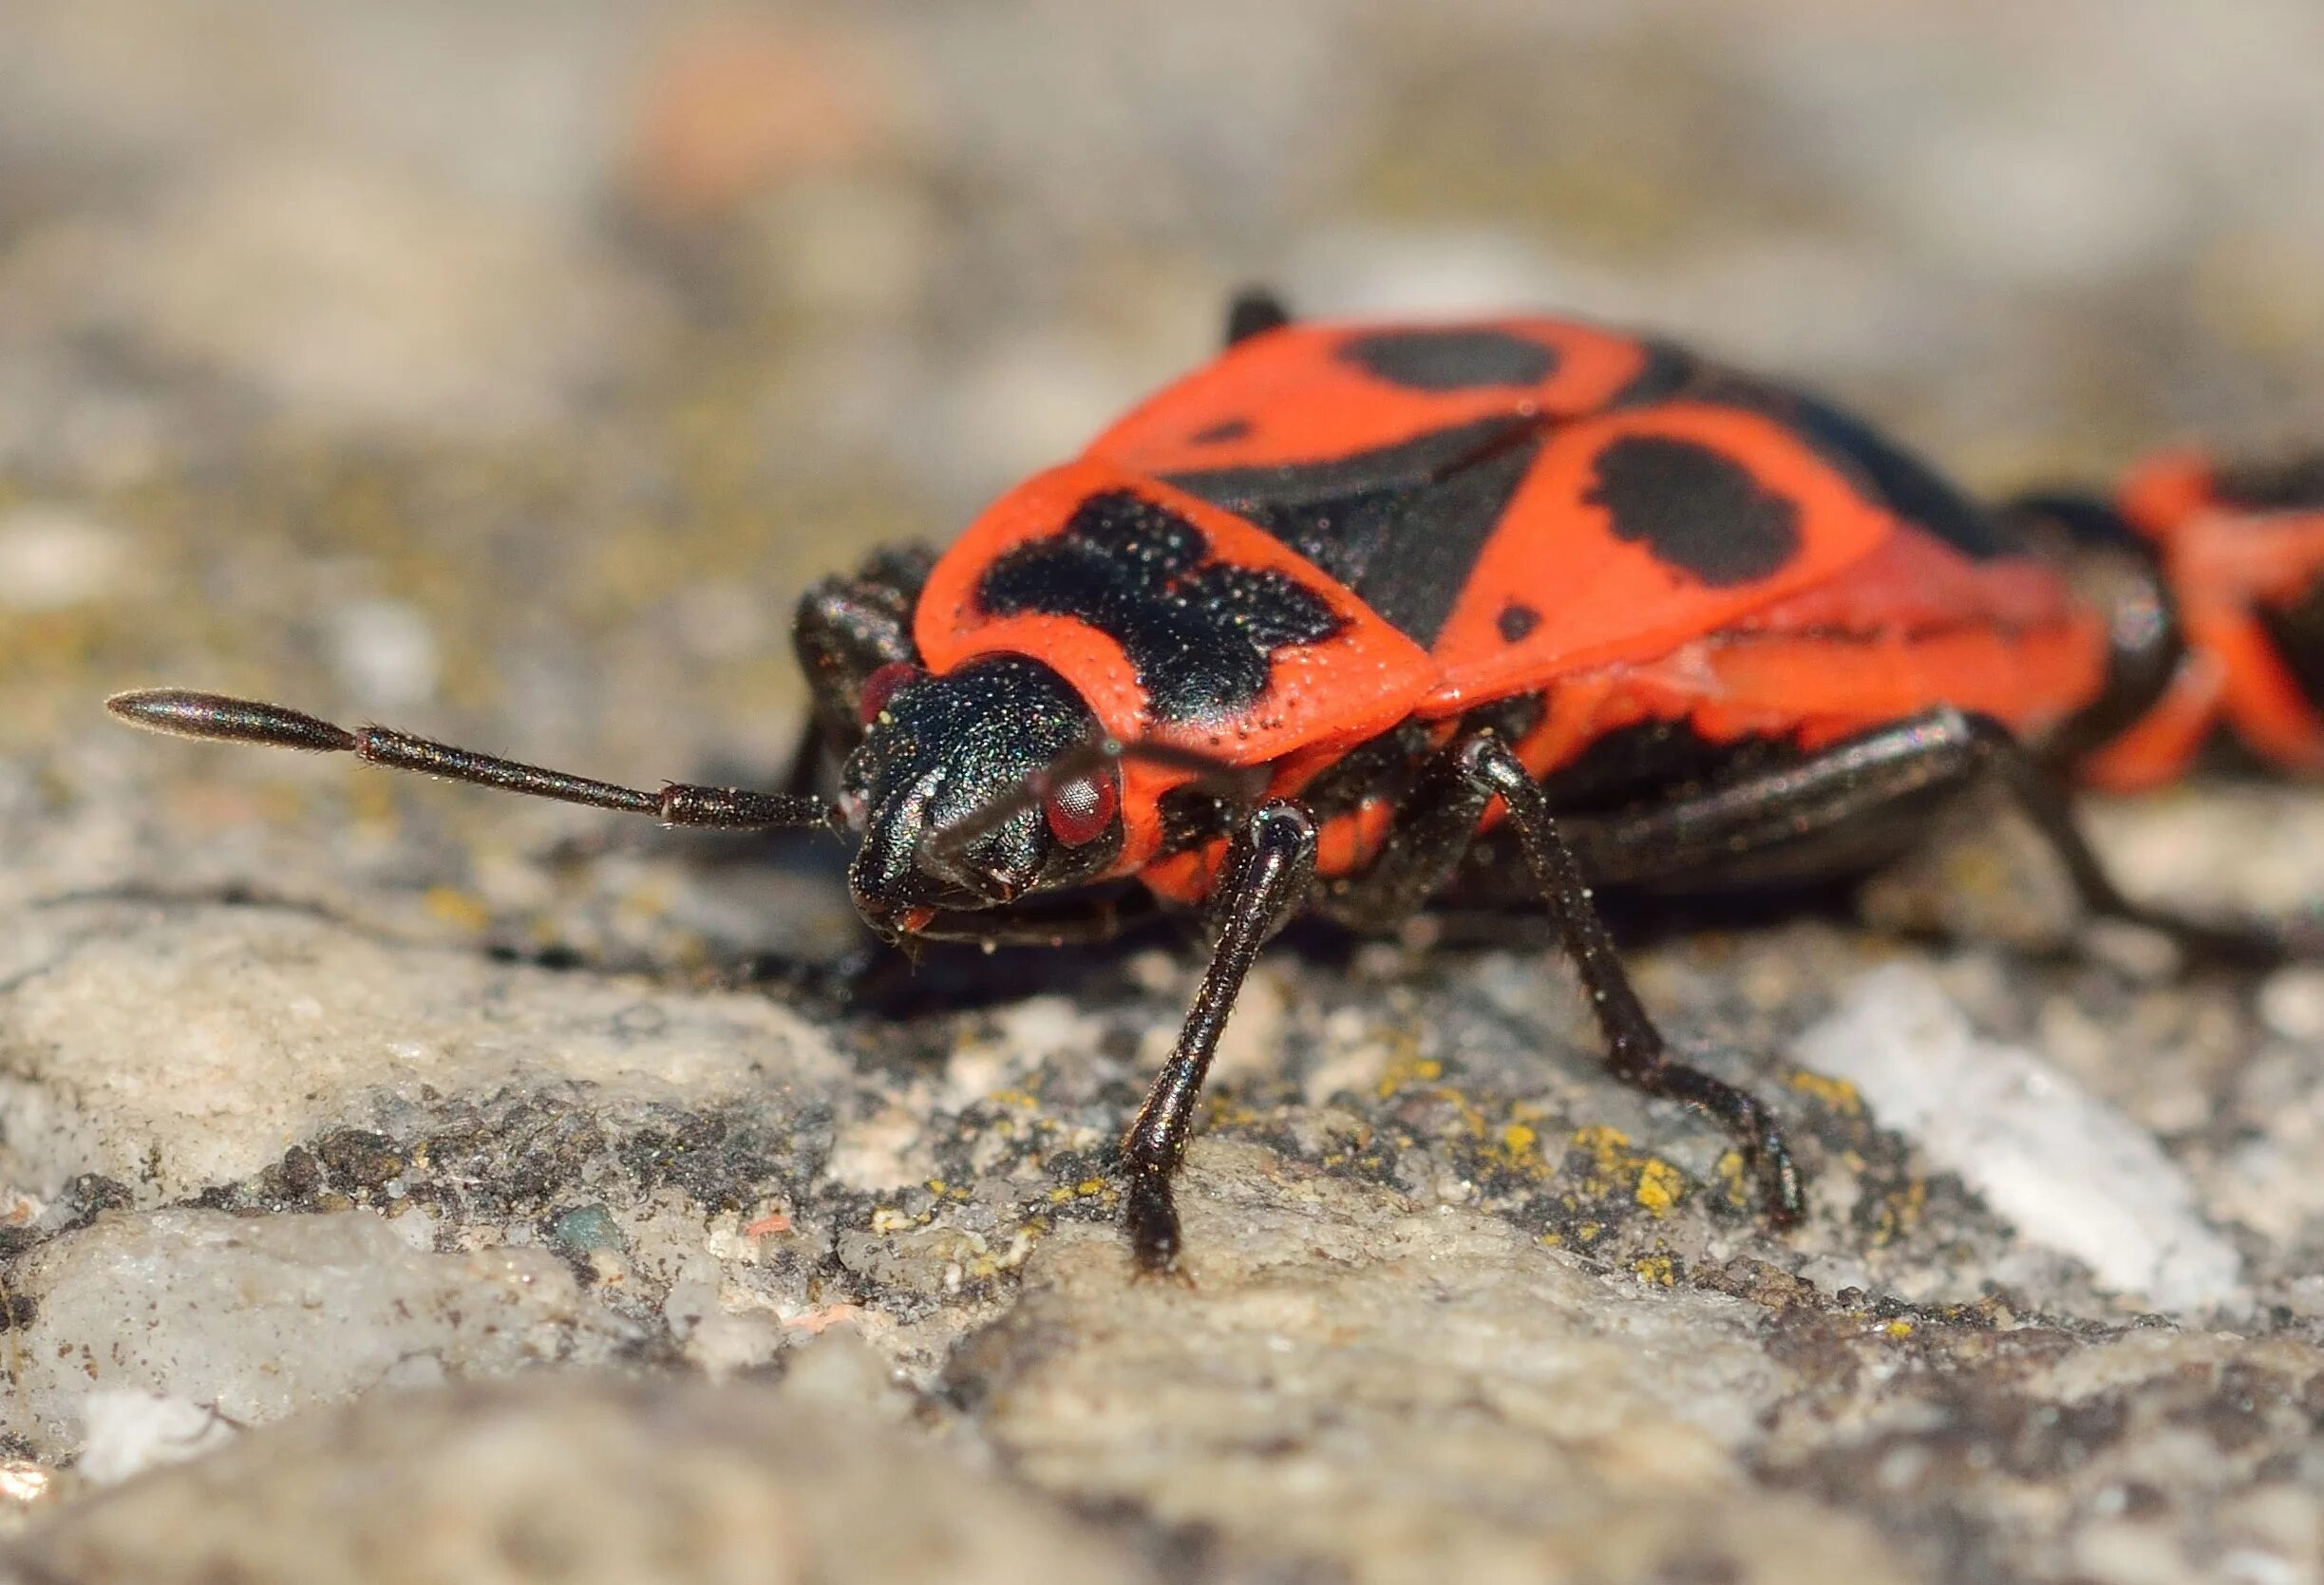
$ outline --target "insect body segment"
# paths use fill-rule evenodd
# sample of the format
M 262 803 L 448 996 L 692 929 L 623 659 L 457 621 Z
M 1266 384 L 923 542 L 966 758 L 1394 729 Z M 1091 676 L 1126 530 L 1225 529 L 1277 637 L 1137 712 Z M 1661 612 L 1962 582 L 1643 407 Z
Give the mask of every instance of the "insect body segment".
M 2167 689 L 2147 719 L 2087 767 L 2089 781 L 2123 791 L 2157 785 L 2182 773 L 2207 741 L 2223 730 L 2261 760 L 2302 774 L 2324 771 L 2324 454 L 2269 466 L 2222 467 L 2195 453 L 2158 456 L 2133 473 L 2115 506 L 2123 521 L 2154 548 L 2175 597 L 2185 650 Z
M 2126 783 L 2171 771 L 2219 719 L 2288 765 L 2324 765 L 2324 471 L 2266 481 L 2185 467 L 2142 476 L 2121 506 L 2055 500 L 1989 511 L 1860 421 L 1810 396 L 1651 341 L 1540 316 L 1439 326 L 1302 323 L 1258 295 L 1237 302 L 1221 357 L 1142 404 L 1072 460 L 1005 493 L 945 553 L 888 552 L 805 594 L 793 631 L 839 800 L 678 784 L 650 793 L 209 694 L 124 694 L 112 708 L 136 724 L 199 736 L 353 753 L 376 763 L 706 827 L 838 825 L 856 835 L 852 899 L 882 937 L 1049 942 L 1104 935 L 1124 916 L 1124 890 L 1210 911 L 1212 953 L 1178 1044 L 1123 1143 L 1125 1219 L 1143 1268 L 1174 1268 L 1181 1244 L 1172 1190 L 1216 1043 L 1256 953 L 1303 910 L 1375 931 L 1435 902 L 1546 907 L 1586 990 L 1617 1078 L 1709 1112 L 1734 1134 L 1776 1223 L 1802 1214 L 1802 1179 L 1772 1110 L 1746 1091 L 1672 1057 L 1598 917 L 1597 888 L 1691 892 L 1851 877 L 1912 845 L 1945 803 L 1980 781 L 1999 783 L 2050 841 L 2088 909 L 2162 928 L 2194 950 L 2258 957 L 2324 951 L 2324 934 L 2296 924 L 2189 922 L 2121 895 L 2075 829 L 2059 768 Z M 2077 583 L 2085 557 L 2122 575 L 2103 597 Z

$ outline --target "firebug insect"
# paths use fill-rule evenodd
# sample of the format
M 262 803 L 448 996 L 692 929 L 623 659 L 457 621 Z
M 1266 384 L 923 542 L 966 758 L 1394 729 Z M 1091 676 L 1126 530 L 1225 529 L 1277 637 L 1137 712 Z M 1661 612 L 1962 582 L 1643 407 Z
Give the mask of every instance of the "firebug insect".
M 1595 886 L 1692 893 L 1856 875 L 1913 844 L 1948 799 L 1987 778 L 2003 784 L 2056 851 L 2088 910 L 2158 927 L 2196 950 L 2271 957 L 2319 947 L 2296 923 L 2199 923 L 2123 896 L 2077 831 L 2061 778 L 2079 769 L 2122 785 L 2170 775 L 2222 719 L 2261 753 L 2307 769 L 2324 761 L 2324 468 L 2260 480 L 2181 461 L 2141 476 L 2121 503 L 2057 496 L 1987 509 L 1856 418 L 1804 393 L 1653 341 L 1547 316 L 1442 324 L 1294 322 L 1265 294 L 1235 304 L 1222 356 L 1131 409 L 1081 455 L 1008 491 L 947 552 L 890 551 L 803 596 L 793 633 L 839 782 L 836 804 L 805 794 L 671 783 L 652 792 L 518 764 L 373 726 L 353 731 L 275 706 L 168 689 L 118 695 L 109 708 L 135 725 L 202 738 L 353 753 L 370 763 L 708 828 L 841 827 L 860 839 L 848 876 L 854 905 L 881 937 L 1049 942 L 1109 931 L 1139 900 L 1211 907 L 1211 956 L 1179 1040 L 1122 1144 L 1125 1223 L 1142 1269 L 1174 1269 L 1182 1241 L 1172 1190 L 1216 1043 L 1260 946 L 1303 909 L 1367 930 L 1396 924 L 1433 901 L 1548 907 L 1623 1082 L 1710 1112 L 1737 1138 L 1774 1223 L 1802 1214 L 1803 1184 L 1775 1115 L 1753 1095 L 1673 1058 L 1632 987 L 1592 896 Z M 2082 562 L 2112 568 L 2112 594 L 2093 599 L 2068 576 Z

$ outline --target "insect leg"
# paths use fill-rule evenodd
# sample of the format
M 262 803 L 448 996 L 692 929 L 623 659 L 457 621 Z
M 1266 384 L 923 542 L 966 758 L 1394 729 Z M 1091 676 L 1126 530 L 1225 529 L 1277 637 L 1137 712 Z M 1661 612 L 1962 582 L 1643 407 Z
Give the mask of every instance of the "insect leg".
M 1397 814 L 1396 838 L 1362 872 L 1325 882 L 1314 903 L 1318 914 L 1354 930 L 1393 928 L 1421 911 L 1453 879 L 1473 844 L 1479 821 L 1493 796 L 1461 772 L 1455 752 L 1436 755 Z
M 1672 1058 L 1631 984 L 1578 861 L 1539 786 L 1507 745 L 1496 737 L 1479 735 L 1455 749 L 1459 772 L 1480 791 L 1502 798 L 1533 877 L 1553 915 L 1608 1044 L 1608 1066 L 1616 1078 L 1647 1093 L 1694 1104 L 1722 1121 L 1737 1138 L 1759 1179 L 1767 1215 L 1781 1226 L 1796 1222 L 1804 1209 L 1801 1181 L 1781 1128 L 1766 1106 L 1748 1092 Z
M 895 547 L 876 554 L 855 576 L 827 577 L 811 586 L 801 597 L 792 626 L 793 645 L 814 702 L 814 716 L 826 743 L 841 752 L 861 735 L 860 702 L 864 680 L 882 666 L 917 659 L 912 631 L 913 611 L 934 557 L 924 547 Z
M 1181 1240 L 1171 1180 L 1185 1153 L 1203 1082 L 1229 1015 L 1257 953 L 1301 905 L 1313 879 L 1316 841 L 1314 824 L 1302 806 L 1276 801 L 1249 814 L 1234 840 L 1216 906 L 1218 933 L 1209 963 L 1172 1054 L 1163 1066 L 1122 1145 L 1125 1225 L 1140 1270 L 1153 1274 L 1176 1270 Z
M 2324 957 L 2324 926 L 2293 921 L 2193 919 L 2128 897 L 2120 890 L 2074 821 L 2069 795 L 2008 729 L 1993 719 L 1943 708 L 1850 738 L 1793 765 L 1734 782 L 1630 817 L 1567 824 L 1584 871 L 1600 881 L 1649 881 L 1720 872 L 1746 873 L 1753 858 L 1831 840 L 1899 805 L 1959 793 L 1986 775 L 1995 778 L 2056 854 L 2083 905 L 2092 914 L 2134 922 L 2167 934 L 2193 955 L 2250 963 Z
M 171 735 L 325 752 L 349 752 L 370 764 L 533 796 L 657 818 L 667 825 L 734 830 L 812 827 L 836 823 L 837 810 L 812 798 L 683 783 L 666 783 L 657 791 L 643 790 L 502 759 L 376 726 L 350 729 L 275 705 L 175 689 L 121 693 L 105 701 L 109 712 L 131 725 Z

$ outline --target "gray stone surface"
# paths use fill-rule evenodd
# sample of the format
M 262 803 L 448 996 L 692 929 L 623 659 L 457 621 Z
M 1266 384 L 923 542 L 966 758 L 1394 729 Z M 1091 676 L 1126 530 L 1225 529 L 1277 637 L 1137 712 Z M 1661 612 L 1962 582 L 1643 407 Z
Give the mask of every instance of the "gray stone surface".
M 134 739 L 102 720 L 104 692 L 159 681 L 242 689 L 624 779 L 778 776 L 803 716 L 784 631 L 796 590 L 882 538 L 945 537 L 978 502 L 1209 346 L 1225 287 L 1262 274 L 1326 311 L 1554 302 L 1809 375 L 1917 439 L 1980 488 L 2112 474 L 2135 451 L 2193 432 L 2248 450 L 2324 433 L 2324 34 L 2295 0 L 2224 8 L 1397 4 L 695 7 L 26 0 L 0 34 L 0 1563 L 28 1580 L 805 1579 L 2302 1581 L 2324 1578 L 2324 970 L 2181 977 L 2154 940 L 2075 928 L 2037 846 L 1987 807 L 1843 913 L 1648 931 L 1633 962 L 1672 1034 L 1786 1114 L 1813 1184 L 1807 1225 L 1779 1237 L 1752 1216 L 1722 1134 L 1607 1083 L 1569 976 L 1520 925 L 1485 944 L 1291 939 L 1263 961 L 1230 1032 L 1185 1186 L 1192 1287 L 1130 1279 L 1105 1156 L 1173 1032 L 1194 972 L 1182 932 L 1077 954 L 928 955 L 885 1011 L 837 1011 L 816 969 L 853 942 L 831 844 L 701 840 L 325 763 Z M 2132 889 L 2212 909 L 2295 910 L 2324 898 L 2324 799 L 2214 778 L 2091 818 Z
M 712 1388 L 696 1382 L 621 1383 L 537 1377 L 521 1384 L 378 1393 L 341 1412 L 317 1412 L 245 1438 L 211 1457 L 86 1500 L 31 1539 L 15 1559 L 24 1578 L 152 1582 L 235 1580 L 307 1585 L 460 1580 L 607 1585 L 654 1578 L 741 1585 L 861 1579 L 1005 1585 L 1033 1577 L 1138 1585 L 1162 1577 L 1129 1544 L 1066 1508 L 864 1414 L 803 1402 L 763 1387 Z

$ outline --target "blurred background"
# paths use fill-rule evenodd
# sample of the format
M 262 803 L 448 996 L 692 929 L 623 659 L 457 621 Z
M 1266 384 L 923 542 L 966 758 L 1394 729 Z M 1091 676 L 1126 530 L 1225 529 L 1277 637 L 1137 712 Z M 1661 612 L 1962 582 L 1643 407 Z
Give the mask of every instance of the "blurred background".
M 1068 453 L 1130 399 L 1209 354 L 1232 287 L 1273 280 L 1302 309 L 1337 313 L 1546 306 L 1673 331 L 1727 357 L 1796 374 L 1863 407 L 1980 487 L 2110 476 L 2145 447 L 2194 435 L 2252 451 L 2324 438 L 2324 20 L 2313 0 L 2054 0 L 2036 8 L 1993 0 L 876 0 L 750 7 L 616 0 L 9 0 L 0 32 L 0 829 L 16 893 L 255 876 L 424 929 L 673 940 L 746 933 L 744 906 L 679 893 L 651 839 L 602 838 L 604 819 L 253 755 L 164 746 L 107 728 L 96 705 L 113 688 L 163 681 L 256 692 L 627 779 L 774 772 L 803 713 L 785 632 L 796 591 L 883 538 L 945 538 L 1016 475 Z M 586 875 L 535 862 L 560 840 L 613 844 Z

